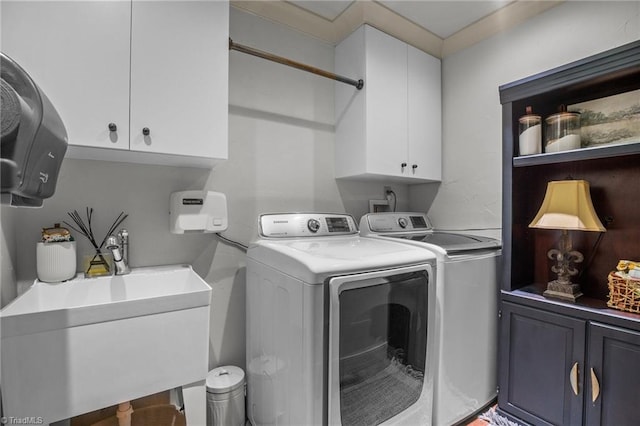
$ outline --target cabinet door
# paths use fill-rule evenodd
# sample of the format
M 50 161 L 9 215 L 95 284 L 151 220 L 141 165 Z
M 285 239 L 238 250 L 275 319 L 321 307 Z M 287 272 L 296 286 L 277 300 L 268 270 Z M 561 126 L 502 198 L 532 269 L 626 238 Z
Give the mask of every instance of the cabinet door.
M 69 145 L 129 149 L 129 72 L 130 2 L 116 1 L 63 2 L 53 1 L 31 2 L 2 0 L 1 50 L 16 61 L 32 78 L 47 95 L 63 120 L 67 131 Z M 109 131 L 109 123 L 115 123 L 117 131 Z
M 534 425 L 580 425 L 582 421 L 582 405 L 583 391 L 581 383 L 584 360 L 585 334 L 585 322 L 580 320 L 536 309 L 504 302 L 502 308 L 500 370 L 500 389 L 498 397 L 500 409 Z M 575 364 L 577 375 L 577 395 L 571 386 L 570 376 Z
M 586 424 L 592 426 L 601 425 L 634 426 L 640 424 L 640 333 L 593 322 L 589 328 L 589 370 L 585 379 L 590 385 L 586 397 Z
M 417 49 L 412 46 L 408 46 L 408 166 L 404 173 L 412 177 L 437 181 L 441 181 L 441 65 L 440 60 Z
M 137 151 L 227 159 L 228 105 L 228 1 L 133 1 L 132 11 L 131 64 L 131 149 Z M 148 135 L 143 134 L 144 128 L 148 129 Z
M 406 43 L 391 37 L 367 25 L 366 30 L 366 75 L 365 86 L 366 90 L 367 150 L 362 155 L 367 155 L 367 167 L 369 173 L 393 176 L 401 176 L 406 173 L 409 163 L 407 152 L 407 47 Z M 404 168 L 400 165 L 404 163 L 408 164 Z

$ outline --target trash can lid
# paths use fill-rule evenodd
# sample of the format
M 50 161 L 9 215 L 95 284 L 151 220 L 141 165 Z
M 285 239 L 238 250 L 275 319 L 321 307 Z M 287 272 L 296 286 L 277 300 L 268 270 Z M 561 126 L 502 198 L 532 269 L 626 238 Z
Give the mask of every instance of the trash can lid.
M 240 368 L 235 366 L 223 366 L 214 369 L 209 372 L 206 378 L 206 382 L 207 392 L 212 393 L 224 393 L 229 392 L 239 387 L 244 385 L 245 372 Z

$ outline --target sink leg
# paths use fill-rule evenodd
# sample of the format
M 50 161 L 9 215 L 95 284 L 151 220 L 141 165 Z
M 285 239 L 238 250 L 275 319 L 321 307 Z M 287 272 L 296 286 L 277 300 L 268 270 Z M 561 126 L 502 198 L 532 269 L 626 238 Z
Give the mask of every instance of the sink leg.
M 182 390 L 184 403 L 186 422 L 187 426 L 198 425 L 206 425 L 206 391 L 205 380 L 201 380 L 187 385 L 182 386 Z
M 118 419 L 118 426 L 131 426 L 131 416 L 134 410 L 129 401 L 118 404 L 116 415 Z

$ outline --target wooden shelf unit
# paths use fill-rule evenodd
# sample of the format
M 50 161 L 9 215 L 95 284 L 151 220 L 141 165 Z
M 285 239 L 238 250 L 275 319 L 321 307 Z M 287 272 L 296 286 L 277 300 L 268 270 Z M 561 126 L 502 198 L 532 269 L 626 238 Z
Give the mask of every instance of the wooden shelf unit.
M 518 120 L 528 106 L 544 118 L 557 112 L 559 104 L 569 105 L 640 89 L 640 40 L 603 53 L 500 87 L 503 129 L 503 267 L 500 310 L 499 387 L 498 405 L 501 413 L 515 420 L 534 425 L 635 425 L 640 417 L 640 399 L 637 392 L 640 370 L 634 367 L 640 362 L 640 315 L 607 308 L 608 274 L 621 259 L 640 260 L 640 141 L 624 144 L 584 148 L 570 151 L 524 156 L 518 156 Z M 566 178 L 588 180 L 595 211 L 608 228 L 606 233 L 571 231 L 574 248 L 585 254 L 585 262 L 578 265 L 581 273 L 572 280 L 579 283 L 584 294 L 575 304 L 545 298 L 542 294 L 549 281 L 556 278 L 547 255 L 549 249 L 557 247 L 561 231 L 528 228 L 544 198 L 547 182 Z

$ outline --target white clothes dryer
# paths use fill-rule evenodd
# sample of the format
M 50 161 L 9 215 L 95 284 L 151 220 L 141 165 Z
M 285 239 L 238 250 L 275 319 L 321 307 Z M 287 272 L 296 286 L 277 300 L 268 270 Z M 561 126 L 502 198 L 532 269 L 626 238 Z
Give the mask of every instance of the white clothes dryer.
M 437 426 L 451 426 L 480 411 L 493 401 L 497 395 L 497 353 L 499 278 L 501 252 L 501 241 L 492 238 L 439 231 L 434 230 L 425 213 L 368 213 L 362 217 L 360 223 L 360 236 L 403 242 L 414 247 L 420 247 L 437 256 L 436 306 L 435 327 L 436 367 L 434 385 L 433 424 Z
M 248 415 L 252 425 L 386 425 L 431 424 L 433 389 L 433 316 L 435 304 L 436 259 L 430 252 L 401 243 L 360 237 L 354 218 L 344 214 L 306 214 L 270 214 L 260 216 L 260 238 L 249 247 L 247 254 L 247 327 Z

